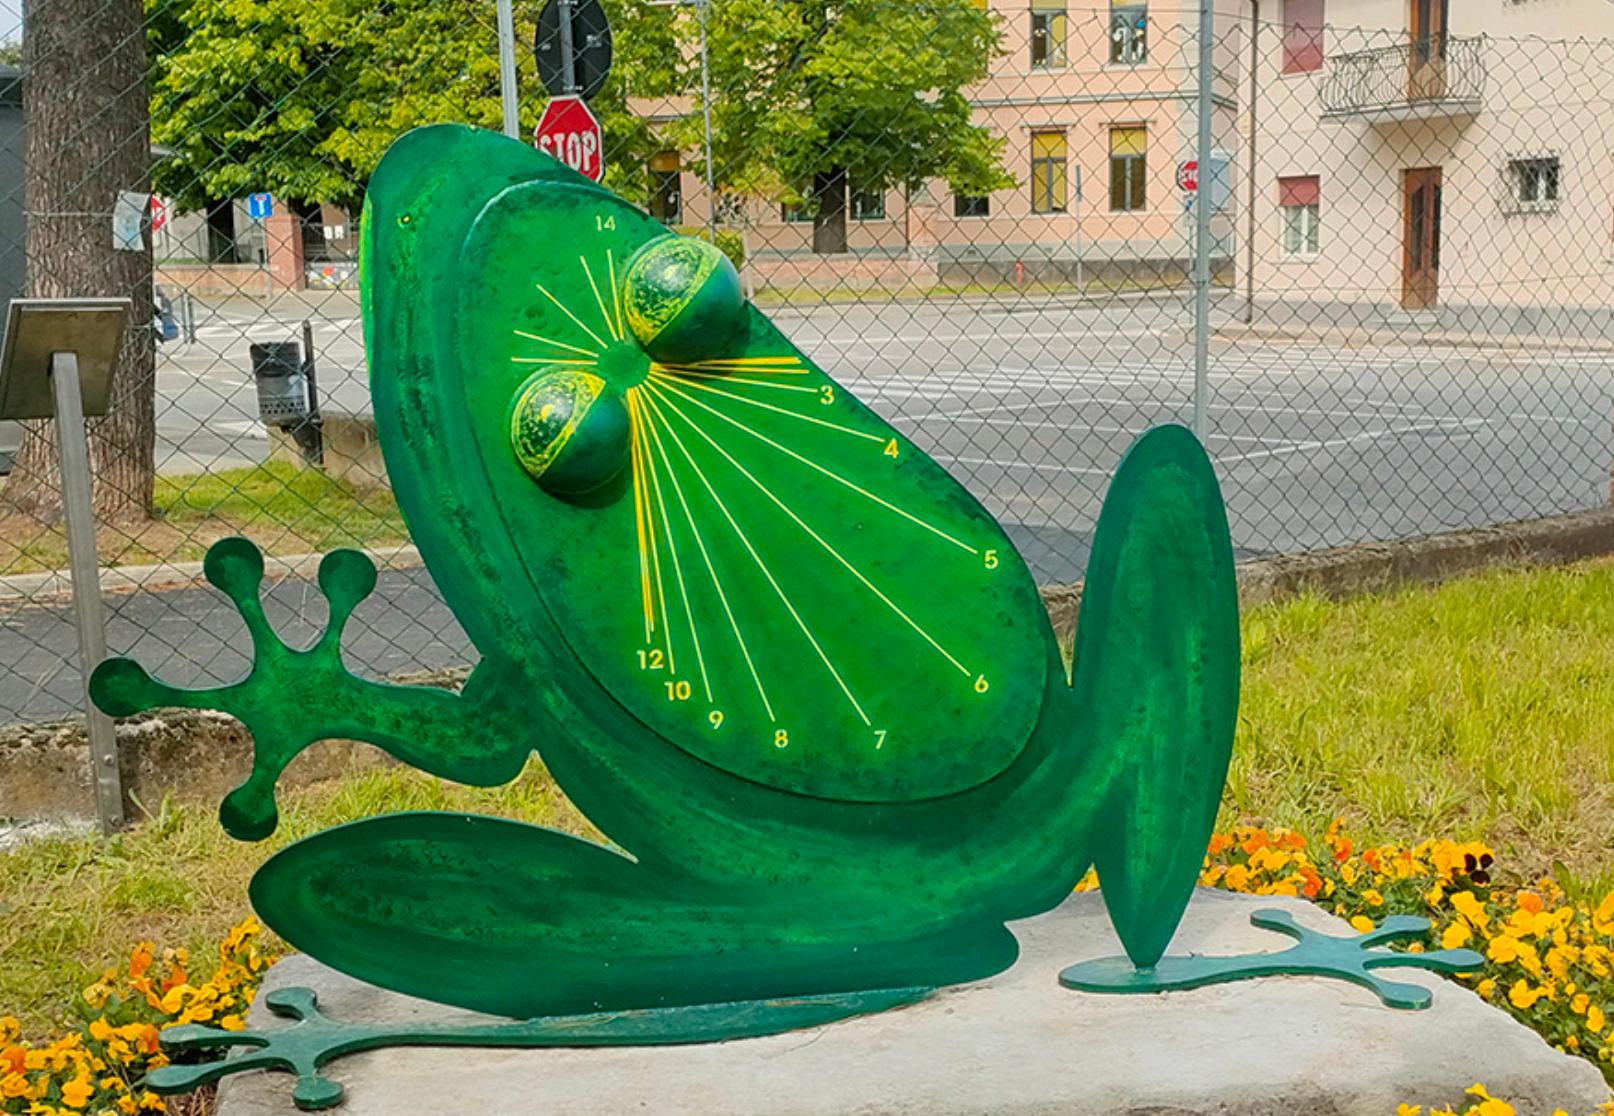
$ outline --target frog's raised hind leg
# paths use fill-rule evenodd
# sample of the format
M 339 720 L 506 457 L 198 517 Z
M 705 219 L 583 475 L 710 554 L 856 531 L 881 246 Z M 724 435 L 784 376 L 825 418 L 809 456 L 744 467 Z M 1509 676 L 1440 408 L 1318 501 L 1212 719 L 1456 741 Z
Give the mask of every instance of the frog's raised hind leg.
M 1237 957 L 1162 957 L 1194 892 L 1218 809 L 1236 728 L 1240 661 L 1237 587 L 1226 515 L 1212 465 L 1194 435 L 1178 425 L 1151 430 L 1137 441 L 1120 464 L 1103 505 L 1083 591 L 1073 672 L 1078 717 L 1100 757 L 1109 791 L 1095 857 L 1104 901 L 1127 956 L 1076 964 L 1060 975 L 1064 985 L 1091 992 L 1155 992 L 1283 972 L 1335 976 L 1373 987 L 1391 1007 L 1425 1007 L 1430 999 L 1371 975 L 1374 968 L 1419 966 L 1446 973 L 1480 963 L 1471 950 L 1397 955 L 1368 947 L 1428 930 L 1423 920 L 1393 920 L 1361 939 L 1332 939 L 1305 931 L 1278 912 L 1258 912 L 1251 921 L 1301 940 L 1285 952 Z
M 424 812 L 387 815 L 332 828 L 281 851 L 263 866 L 251 884 L 252 903 L 265 922 L 299 949 L 337 969 L 396 991 L 478 1011 L 517 1018 L 722 1002 L 954 983 L 988 975 L 1012 964 L 1017 946 L 999 921 L 908 924 L 886 903 L 833 902 L 819 889 L 712 885 L 568 834 L 495 817 Z

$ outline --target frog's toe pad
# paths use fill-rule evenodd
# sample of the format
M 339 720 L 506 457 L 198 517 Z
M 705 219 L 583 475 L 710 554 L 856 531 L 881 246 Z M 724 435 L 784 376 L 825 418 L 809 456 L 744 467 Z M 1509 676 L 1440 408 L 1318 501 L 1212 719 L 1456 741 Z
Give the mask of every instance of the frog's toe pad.
M 1060 983 L 1068 988 L 1097 993 L 1148 993 L 1191 989 L 1255 977 L 1289 975 L 1324 976 L 1348 981 L 1370 989 L 1389 1007 L 1414 1011 L 1429 1007 L 1434 997 L 1428 987 L 1380 978 L 1374 970 L 1385 968 L 1417 968 L 1444 973 L 1472 972 L 1484 963 L 1480 954 L 1465 949 L 1418 952 L 1395 952 L 1378 947 L 1389 942 L 1423 937 L 1432 927 L 1427 919 L 1395 915 L 1367 933 L 1341 937 L 1309 929 L 1299 924 L 1287 910 L 1269 909 L 1252 913 L 1251 924 L 1288 935 L 1296 942 L 1285 950 L 1239 956 L 1167 956 L 1151 969 L 1136 969 L 1126 957 L 1099 958 L 1071 966 L 1060 974 Z

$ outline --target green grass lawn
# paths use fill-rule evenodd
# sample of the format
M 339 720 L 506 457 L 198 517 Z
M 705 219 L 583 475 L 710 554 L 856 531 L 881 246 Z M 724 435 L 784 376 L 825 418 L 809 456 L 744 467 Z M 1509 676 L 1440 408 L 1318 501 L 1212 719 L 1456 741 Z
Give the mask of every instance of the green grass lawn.
M 1579 896 L 1599 894 L 1614 882 L 1614 594 L 1614 562 L 1563 569 L 1483 575 L 1444 586 L 1340 603 L 1301 599 L 1253 610 L 1245 620 L 1245 705 L 1222 821 L 1294 826 L 1316 839 L 1335 816 L 1346 816 L 1358 842 L 1409 841 L 1438 836 L 1489 841 L 1499 852 L 1498 876 L 1522 881 L 1555 869 Z M 0 854 L 0 1014 L 17 1013 L 39 1030 L 62 1018 L 78 990 L 141 937 L 206 953 L 227 928 L 248 913 L 245 887 L 251 871 L 273 848 L 339 821 L 405 808 L 469 808 L 583 832 L 584 824 L 536 763 L 516 784 L 493 792 L 457 788 L 405 770 L 372 771 L 284 796 L 282 829 L 266 847 L 235 845 L 217 828 L 210 804 L 168 804 L 157 817 L 118 839 L 56 838 Z
M 283 461 L 271 461 L 259 466 L 195 475 L 158 476 L 154 488 L 155 518 L 143 524 L 104 525 L 97 540 L 103 566 L 200 560 L 213 540 L 232 534 L 249 535 L 268 553 L 285 555 L 318 552 L 341 546 L 377 546 L 409 540 L 391 490 L 384 488 L 357 489 L 318 470 Z M 64 529 L 14 517 L 0 521 L 0 576 L 63 568 L 68 564 Z

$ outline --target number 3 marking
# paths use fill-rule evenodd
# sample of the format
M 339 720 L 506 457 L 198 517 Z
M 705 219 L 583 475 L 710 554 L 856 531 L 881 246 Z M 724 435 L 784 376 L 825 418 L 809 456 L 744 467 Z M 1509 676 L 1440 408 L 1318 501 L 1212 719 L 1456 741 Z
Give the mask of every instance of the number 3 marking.
M 826 384 L 820 387 L 819 392 L 820 402 L 825 405 L 832 404 L 835 398 L 834 387 Z

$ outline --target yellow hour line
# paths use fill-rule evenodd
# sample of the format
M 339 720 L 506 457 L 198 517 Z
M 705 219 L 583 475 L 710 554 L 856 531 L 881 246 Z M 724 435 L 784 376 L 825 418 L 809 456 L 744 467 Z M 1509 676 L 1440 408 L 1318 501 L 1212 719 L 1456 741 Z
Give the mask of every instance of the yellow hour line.
M 596 358 L 600 354 L 596 352 L 562 342 L 526 331 L 517 329 L 513 331 L 518 336 L 543 343 L 587 357 Z
M 644 440 L 644 428 L 645 419 L 637 388 L 631 388 L 627 393 L 632 411 L 637 412 L 630 430 L 630 434 L 646 471 L 645 499 L 647 532 L 650 548 L 651 561 L 655 582 L 655 598 L 659 605 L 662 636 L 667 657 L 669 674 L 676 673 L 676 664 L 667 612 L 666 592 L 659 555 L 655 509 L 650 502 L 649 475 L 653 463 L 649 461 L 648 448 Z
M 689 382 L 684 386 L 731 399 L 756 407 L 776 412 L 784 415 L 868 440 L 883 444 L 889 439 L 879 435 L 861 431 L 743 396 L 723 391 L 710 385 L 693 382 Z
M 620 291 L 615 274 L 613 251 L 607 248 L 608 279 L 613 297 L 613 308 L 615 312 L 617 328 L 615 333 L 619 339 L 625 339 L 627 334 L 625 325 Z
M 682 366 L 702 369 L 711 368 L 744 367 L 773 368 L 782 371 L 795 371 L 801 374 L 805 374 L 801 358 L 793 356 L 760 356 L 752 357 L 715 358 L 687 363 Z
M 714 379 L 733 384 L 744 384 L 772 389 L 807 393 L 817 395 L 820 389 L 816 387 L 743 378 L 726 373 L 683 369 L 676 366 L 653 364 L 651 368 L 651 374 L 696 380 L 701 379 Z
M 814 540 L 959 671 L 967 676 L 972 673 L 876 586 L 727 451 L 706 431 L 701 428 L 670 400 L 664 398 L 660 401 L 682 420 Z
M 602 339 L 546 288 L 541 284 L 535 284 L 536 288 L 564 313 L 596 343 L 602 349 L 609 347 L 607 342 Z
M 854 483 L 701 401 L 669 383 L 663 382 L 664 389 L 678 395 L 739 429 L 854 491 L 971 554 L 980 554 L 979 550 Z
M 866 726 L 871 724 L 866 713 L 785 592 L 780 586 L 705 474 L 700 468 L 671 424 L 667 423 L 668 432 L 694 473 L 708 492 L 743 545 L 789 612 L 808 641 Z M 660 396 L 656 388 L 651 386 L 646 395 L 647 404 L 659 414 L 661 403 L 665 402 L 670 409 L 673 405 Z M 689 423 L 687 416 L 681 416 Z
M 698 548 L 729 621 L 740 649 L 752 676 L 770 723 L 776 724 L 777 720 L 763 684 L 704 543 L 656 425 L 649 426 L 651 436 L 683 509 Z M 658 415 L 647 393 L 645 397 L 647 403 L 651 403 L 651 413 Z
M 684 579 L 672 529 L 672 520 L 668 512 L 654 455 L 651 451 L 651 436 L 654 427 L 647 410 L 642 409 L 643 421 L 640 436 L 648 466 L 650 486 L 656 498 L 677 584 L 690 632 L 690 636 L 707 701 L 712 701 L 712 691 L 694 618 L 692 606 Z M 665 605 L 663 601 L 663 614 L 665 619 Z M 664 626 L 670 634 L 670 627 L 666 627 L 664 618 Z
M 644 618 L 645 643 L 652 643 L 654 626 L 646 527 L 642 467 L 636 433 L 639 423 L 635 398 L 631 393 L 627 396 L 630 422 L 630 468 L 632 475 L 635 522 L 639 554 L 640 575 Z
M 597 358 L 558 358 L 536 357 L 519 357 L 512 357 L 512 363 L 554 365 L 581 367 L 595 367 L 598 363 Z
M 606 308 L 603 298 L 587 262 L 585 257 L 581 255 L 578 258 L 587 278 L 606 326 L 607 332 L 611 334 L 614 340 L 621 340 L 621 335 L 618 331 L 610 313 Z

